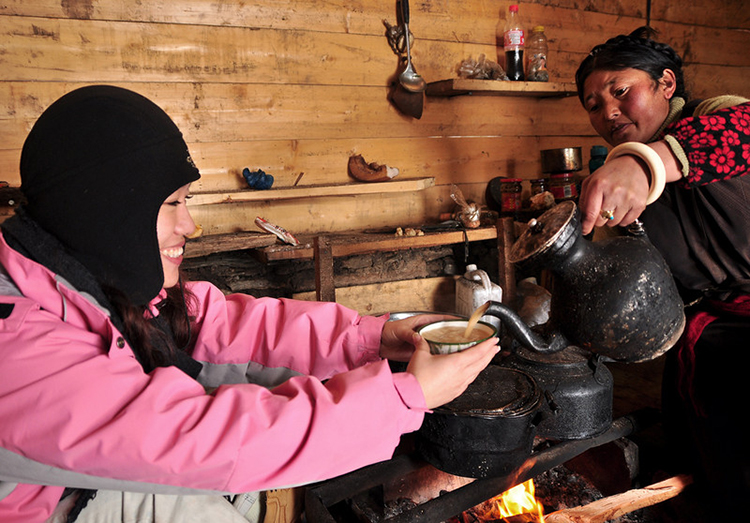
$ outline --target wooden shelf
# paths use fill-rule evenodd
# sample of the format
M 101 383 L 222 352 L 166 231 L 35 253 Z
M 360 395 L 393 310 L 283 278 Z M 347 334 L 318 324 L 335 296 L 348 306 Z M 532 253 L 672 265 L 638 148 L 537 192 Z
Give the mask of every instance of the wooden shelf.
M 518 82 L 494 80 L 486 80 L 455 78 L 428 83 L 426 90 L 427 96 L 444 97 L 463 95 L 521 96 L 542 98 L 549 97 L 564 97 L 577 95 L 575 83 L 533 82 Z
M 293 199 L 317 197 L 344 196 L 399 192 L 417 191 L 426 189 L 435 185 L 435 178 L 429 178 L 403 179 L 394 179 L 390 181 L 369 183 L 365 182 L 322 186 L 322 185 L 260 190 L 248 190 L 220 192 L 193 193 L 189 205 L 200 205 L 259 201 Z
M 496 240 L 499 253 L 498 271 L 500 282 L 504 289 L 504 299 L 512 299 L 515 295 L 514 269 L 508 261 L 507 254 L 515 239 L 515 228 L 513 218 L 501 218 L 496 225 L 472 229 L 430 230 L 430 226 L 425 226 L 426 231 L 421 236 L 397 236 L 394 231 L 362 231 L 312 235 L 297 235 L 300 245 L 294 246 L 282 243 L 275 235 L 268 233 L 242 232 L 202 237 L 189 241 L 186 247 L 185 258 L 192 258 L 225 251 L 252 249 L 254 256 L 264 263 L 285 260 L 311 260 L 315 261 L 316 283 L 316 296 L 319 301 L 335 301 L 335 289 L 333 269 L 334 259 L 338 257 L 385 251 L 393 251 L 449 245 L 488 240 Z
M 194 258 L 214 253 L 250 249 L 256 249 L 256 255 L 263 262 L 286 260 L 314 259 L 314 242 L 316 237 L 322 235 L 297 235 L 300 245 L 294 246 L 282 243 L 274 234 L 261 232 L 243 232 L 202 236 L 188 241 L 185 251 L 185 258 Z M 331 244 L 333 257 L 353 255 L 381 251 L 399 250 L 424 247 L 432 247 L 460 243 L 465 240 L 462 229 L 436 232 L 425 232 L 423 236 L 397 236 L 392 232 L 351 232 L 325 234 Z M 483 227 L 476 229 L 467 229 L 467 237 L 470 242 L 496 238 L 496 227 Z
M 277 243 L 277 238 L 274 234 L 261 232 L 237 232 L 232 233 L 202 236 L 188 241 L 185 248 L 185 258 L 194 258 L 204 256 L 215 253 L 266 247 Z
M 463 229 L 437 232 L 425 232 L 423 236 L 397 236 L 393 233 L 375 232 L 371 233 L 365 232 L 333 233 L 325 235 L 330 246 L 333 257 L 348 256 L 383 251 L 392 251 L 416 248 L 422 248 L 461 243 L 465 241 Z M 259 249 L 256 252 L 262 261 L 314 259 L 314 246 L 315 236 L 298 236 L 301 245 L 293 246 L 279 243 Z M 493 239 L 497 238 L 497 227 L 491 226 L 474 229 L 466 229 L 466 237 L 469 242 Z

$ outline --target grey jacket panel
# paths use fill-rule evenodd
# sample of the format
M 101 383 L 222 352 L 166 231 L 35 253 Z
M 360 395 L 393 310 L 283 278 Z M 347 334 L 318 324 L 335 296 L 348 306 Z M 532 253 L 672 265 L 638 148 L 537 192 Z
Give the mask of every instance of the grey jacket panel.
M 132 481 L 100 477 L 70 471 L 37 462 L 0 447 L 0 499 L 8 496 L 18 482 L 22 483 L 53 486 L 62 486 L 76 488 L 109 490 L 159 494 L 182 495 L 211 494 L 231 494 L 223 492 Z
M 302 374 L 287 368 L 281 367 L 273 368 L 264 366 L 255 362 L 231 364 L 214 364 L 201 361 L 203 368 L 197 379 L 206 389 L 212 389 L 224 384 L 253 383 L 270 389 L 286 381 L 290 378 Z

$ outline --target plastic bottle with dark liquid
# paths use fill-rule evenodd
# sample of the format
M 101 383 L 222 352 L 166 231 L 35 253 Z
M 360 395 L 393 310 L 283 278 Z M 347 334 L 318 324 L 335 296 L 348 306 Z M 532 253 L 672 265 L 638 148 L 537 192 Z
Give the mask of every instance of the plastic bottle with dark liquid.
M 505 52 L 506 73 L 510 81 L 524 81 L 524 65 L 523 56 L 524 52 L 523 49 L 515 49 L 510 51 Z
M 524 62 L 523 57 L 525 41 L 525 33 L 518 14 L 518 5 L 514 4 L 509 7 L 509 12 L 506 21 L 504 36 L 505 69 L 508 77 L 511 81 L 522 81 L 525 79 L 524 74 Z

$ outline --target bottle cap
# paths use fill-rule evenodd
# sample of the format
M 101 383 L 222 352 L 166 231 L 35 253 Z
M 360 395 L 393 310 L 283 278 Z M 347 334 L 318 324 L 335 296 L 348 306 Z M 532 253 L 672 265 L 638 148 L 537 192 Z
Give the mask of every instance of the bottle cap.
M 519 6 L 516 4 L 514 4 L 510 6 L 509 9 L 510 12 L 518 12 Z
M 532 32 L 544 32 L 545 29 L 544 26 L 538 25 L 539 26 L 535 26 L 532 30 Z

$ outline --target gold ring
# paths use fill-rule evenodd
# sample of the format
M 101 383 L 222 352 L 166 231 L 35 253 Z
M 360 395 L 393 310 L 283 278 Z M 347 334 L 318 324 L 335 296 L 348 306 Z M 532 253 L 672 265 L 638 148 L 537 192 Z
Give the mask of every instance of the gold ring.
M 603 210 L 599 213 L 601 217 L 607 220 L 612 220 L 614 219 L 614 215 L 612 210 Z

